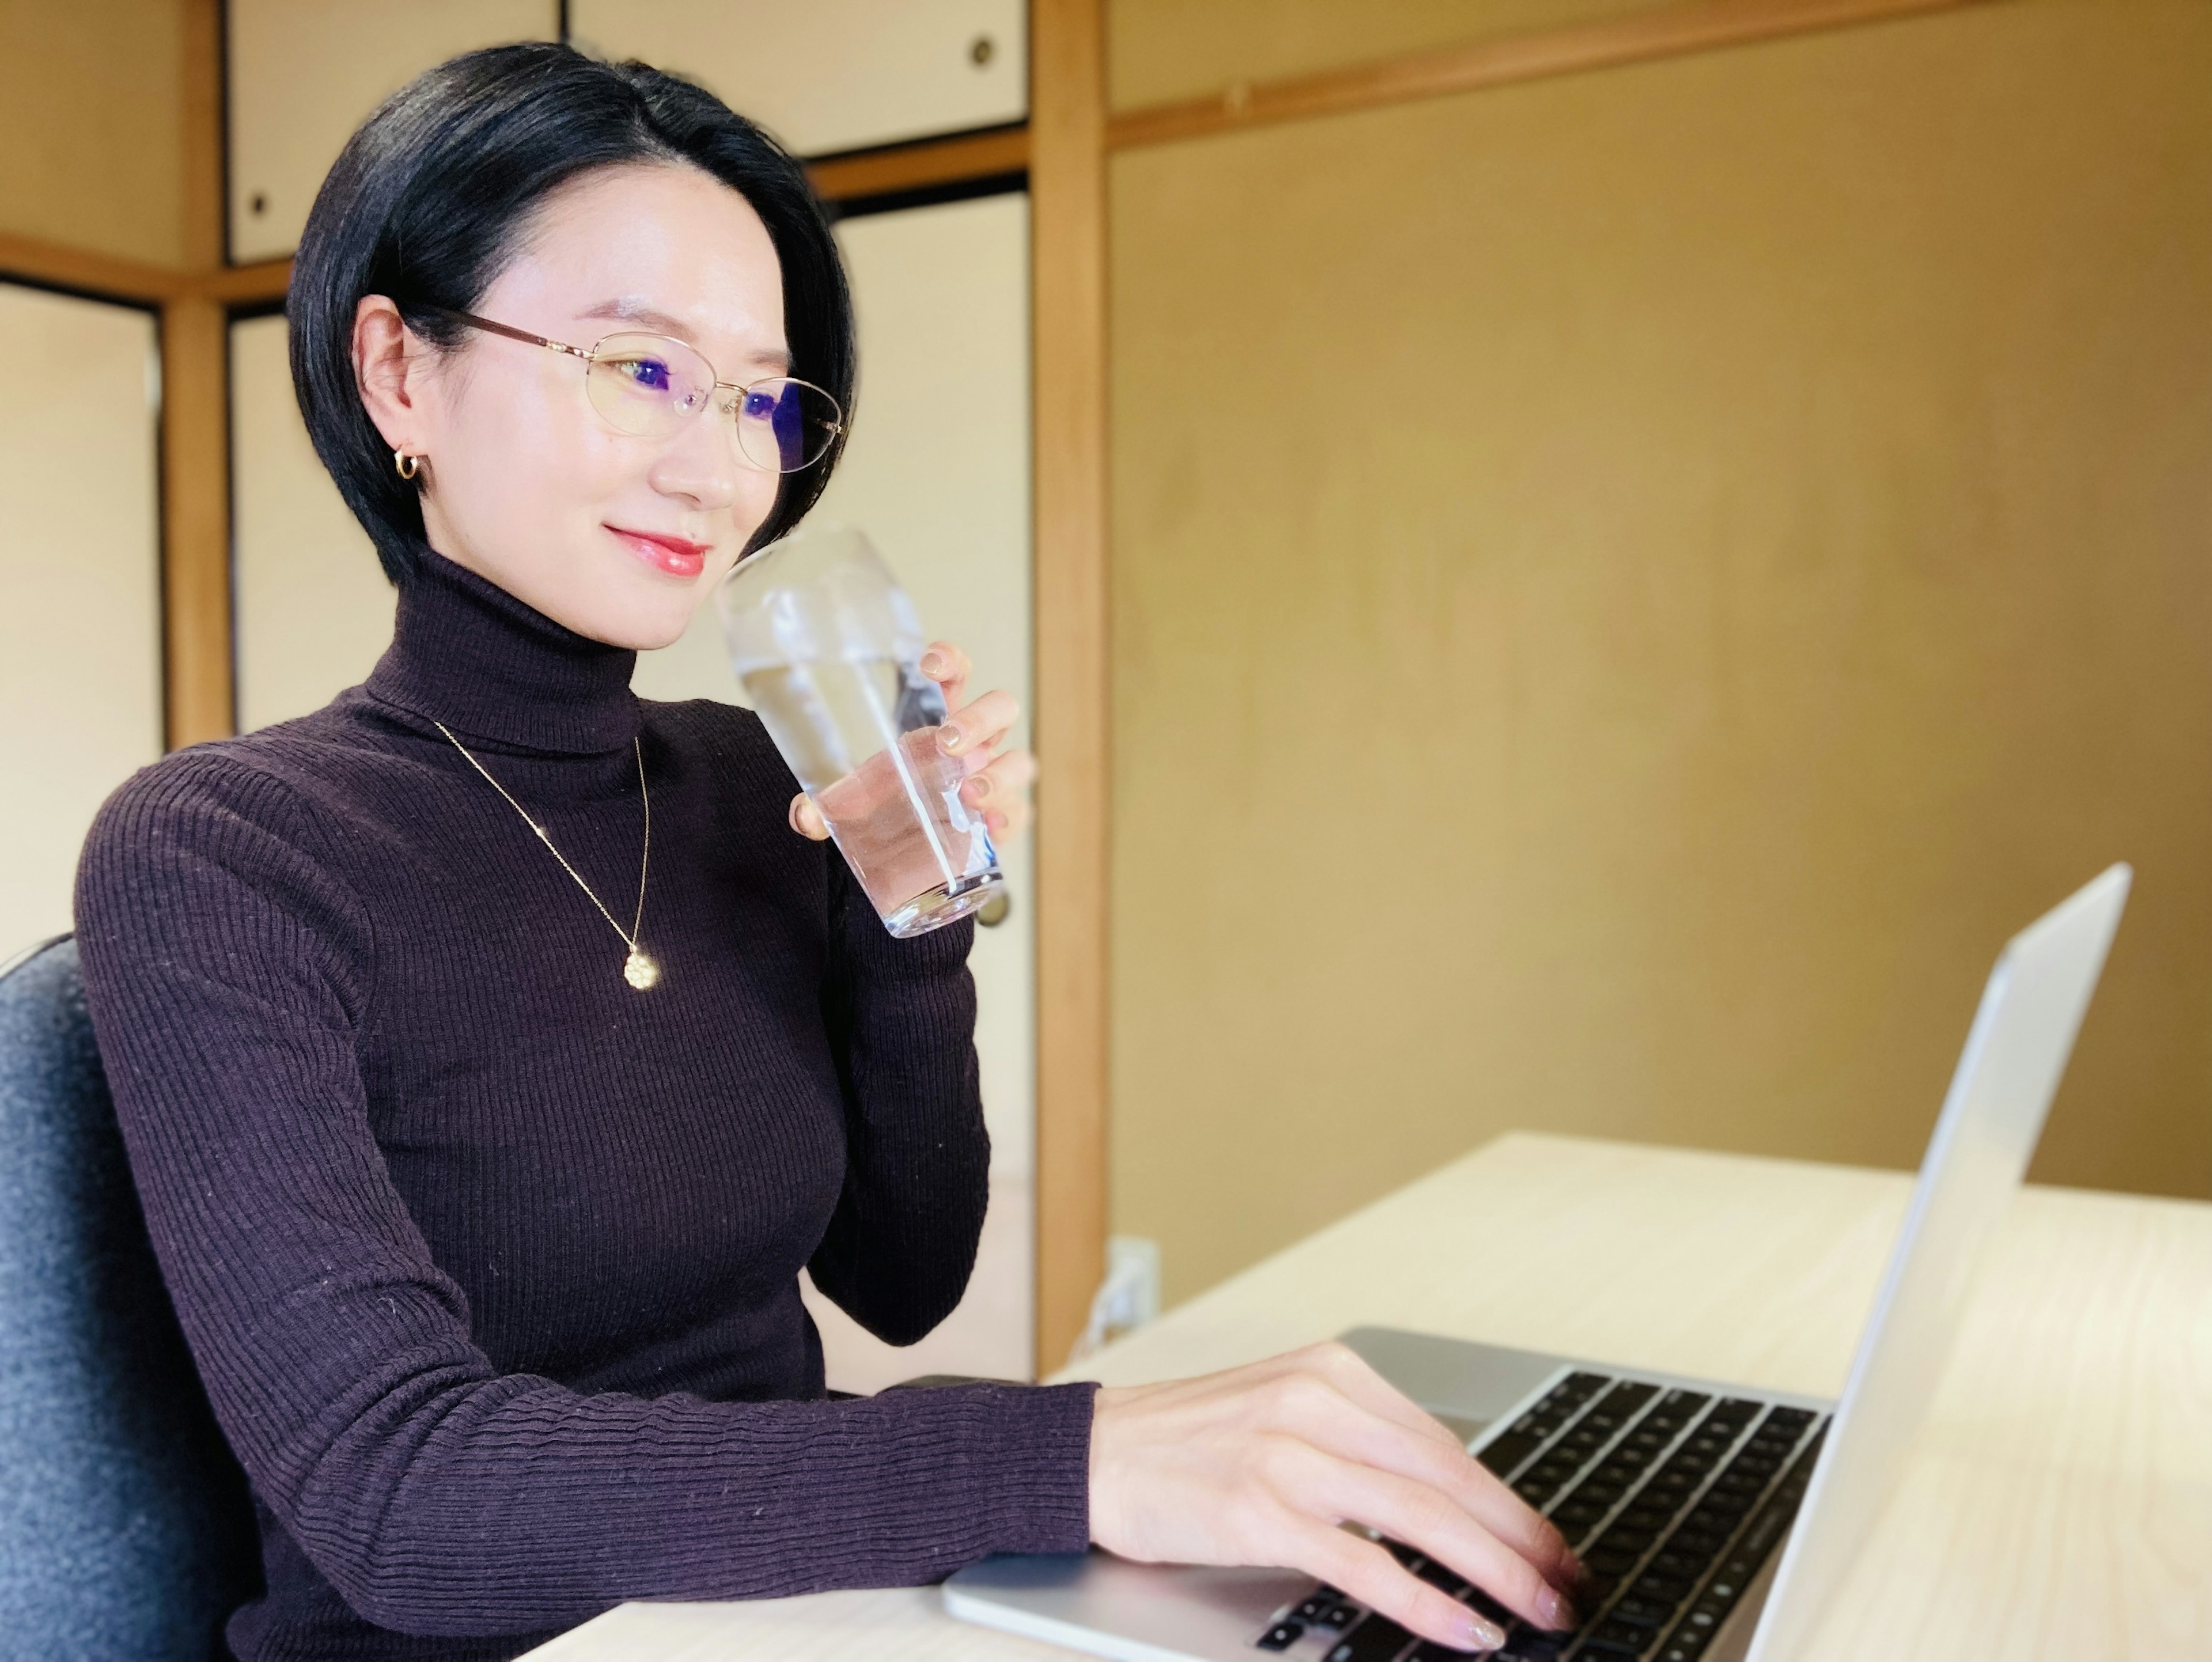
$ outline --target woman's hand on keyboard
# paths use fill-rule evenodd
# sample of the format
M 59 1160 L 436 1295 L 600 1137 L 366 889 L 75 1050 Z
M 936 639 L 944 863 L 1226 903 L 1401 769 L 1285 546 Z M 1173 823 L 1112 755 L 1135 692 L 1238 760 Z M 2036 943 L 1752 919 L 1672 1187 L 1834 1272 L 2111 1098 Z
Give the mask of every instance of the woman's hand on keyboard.
M 1575 1625 L 1571 1593 L 1583 1573 L 1557 1530 L 1462 1449 L 1455 1434 L 1395 1390 L 1350 1348 L 1329 1342 L 1217 1375 L 1151 1385 L 1099 1391 L 1090 1448 L 1090 1518 L 1093 1542 L 1134 1561 L 1280 1567 L 1309 1572 L 1419 1635 L 1463 1649 L 1496 1648 L 1505 1637 L 1494 1623 L 1404 1568 L 1384 1547 L 1337 1526 L 1346 1521 L 1366 1525 L 1441 1562 L 1529 1622 L 1555 1630 Z

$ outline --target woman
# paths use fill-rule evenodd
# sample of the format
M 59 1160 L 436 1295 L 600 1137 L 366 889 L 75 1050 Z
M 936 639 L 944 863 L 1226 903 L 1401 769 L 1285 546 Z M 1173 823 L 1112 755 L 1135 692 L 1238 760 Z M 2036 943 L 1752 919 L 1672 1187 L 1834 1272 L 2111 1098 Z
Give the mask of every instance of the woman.
M 1329 1347 L 1196 1382 L 1122 1391 L 980 1385 L 830 1402 L 797 1271 L 889 1342 L 916 1340 L 954 1307 L 969 1271 L 987 1192 L 965 923 L 903 943 L 886 934 L 751 715 L 714 703 L 645 704 L 628 690 L 635 651 L 671 642 L 733 561 L 801 517 L 833 466 L 854 377 L 849 307 L 833 243 L 797 166 L 704 91 L 650 70 L 528 45 L 459 58 L 396 95 L 353 138 L 318 198 L 289 297 L 295 382 L 310 434 L 400 591 L 396 639 L 368 681 L 307 719 L 171 756 L 117 793 L 87 845 L 76 903 L 89 996 L 151 1231 L 213 1405 L 254 1485 L 268 1586 L 228 1626 L 240 1657 L 506 1658 L 623 1598 L 725 1598 L 933 1579 L 986 1552 L 1106 1547 L 1138 1556 L 1307 1568 L 1448 1645 L 1496 1643 L 1497 1629 L 1335 1523 L 1353 1519 L 1419 1543 L 1535 1622 L 1563 1624 L 1575 1565 L 1554 1532 L 1348 1353 Z M 1032 762 L 1001 746 L 1017 712 L 1002 693 L 967 700 L 962 654 L 940 644 L 926 661 L 953 709 L 940 739 L 994 830 L 1018 830 Z

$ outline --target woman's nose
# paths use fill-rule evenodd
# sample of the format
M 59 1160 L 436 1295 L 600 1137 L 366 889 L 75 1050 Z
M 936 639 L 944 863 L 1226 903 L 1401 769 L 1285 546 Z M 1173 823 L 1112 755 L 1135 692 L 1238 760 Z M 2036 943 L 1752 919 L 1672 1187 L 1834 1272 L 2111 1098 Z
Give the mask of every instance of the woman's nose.
M 744 470 L 732 421 L 712 403 L 685 422 L 658 456 L 648 478 L 655 489 L 665 494 L 687 497 L 702 509 L 713 511 L 732 507 L 739 490 L 739 476 Z

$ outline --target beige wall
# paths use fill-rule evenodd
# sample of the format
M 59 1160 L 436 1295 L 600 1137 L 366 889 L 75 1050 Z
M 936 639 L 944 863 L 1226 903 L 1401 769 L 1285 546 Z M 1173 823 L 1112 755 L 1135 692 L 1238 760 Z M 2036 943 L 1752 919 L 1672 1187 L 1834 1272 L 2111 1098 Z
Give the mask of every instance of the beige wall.
M 460 52 L 520 40 L 552 38 L 559 24 L 555 0 L 378 0 L 373 4 L 334 4 L 329 0 L 225 0 L 230 257 L 240 263 L 287 256 L 295 248 L 324 177 L 355 131 L 386 98 L 430 68 Z
M 1901 1166 L 1918 1157 L 1989 962 L 2003 936 L 2115 857 L 2137 863 L 2137 892 L 2037 1166 L 2042 1179 L 2212 1196 L 2212 8 L 2197 0 L 2022 0 L 2005 5 L 1122 155 L 1114 165 L 1115 1228 L 1161 1239 L 1170 1297 L 1181 1297 L 1505 1128 L 1524 1126 Z
M 8 90 L 0 107 L 0 231 L 168 266 L 185 262 L 182 158 L 184 49 L 179 0 L 102 0 L 96 5 L 56 4 L 55 0 L 0 0 L 0 62 L 9 65 Z
M 243 732 L 308 714 L 365 679 L 391 641 L 397 594 L 380 566 L 373 545 L 313 450 L 296 401 L 289 368 L 288 324 L 282 314 L 239 320 L 229 329 L 234 660 L 239 726 Z
M 154 318 L 145 311 L 0 283 L 0 511 L 7 527 L 0 545 L 0 963 L 38 940 L 69 929 L 77 853 L 98 806 L 128 775 L 161 755 L 162 730 L 160 638 Z

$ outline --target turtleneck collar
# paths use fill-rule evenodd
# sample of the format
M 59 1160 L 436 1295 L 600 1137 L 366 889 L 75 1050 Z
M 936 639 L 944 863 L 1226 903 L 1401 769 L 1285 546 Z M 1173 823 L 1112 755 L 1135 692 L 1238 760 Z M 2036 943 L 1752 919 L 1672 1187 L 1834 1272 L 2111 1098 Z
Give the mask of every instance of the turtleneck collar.
M 365 683 L 372 698 L 428 721 L 440 721 L 463 737 L 541 752 L 585 754 L 629 747 L 640 726 L 640 709 L 629 686 L 636 654 L 577 635 L 472 571 L 427 550 L 418 572 L 399 595 L 394 640 Z

